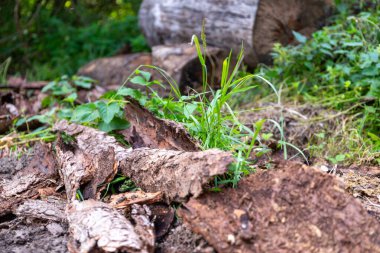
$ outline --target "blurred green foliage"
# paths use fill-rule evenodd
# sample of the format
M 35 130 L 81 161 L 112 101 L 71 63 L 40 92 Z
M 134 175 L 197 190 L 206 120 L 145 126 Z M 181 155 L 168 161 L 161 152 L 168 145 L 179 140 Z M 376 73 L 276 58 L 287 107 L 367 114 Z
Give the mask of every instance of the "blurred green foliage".
M 0 7 L 0 63 L 11 56 L 12 60 L 8 73 L 13 74 L 27 75 L 28 79 L 51 80 L 64 74 L 73 75 L 80 66 L 95 58 L 111 55 L 121 51 L 126 52 L 136 52 L 149 50 L 147 45 L 138 27 L 137 14 L 141 0 L 102 0 L 98 1 L 92 0 L 74 0 L 70 1 L 62 0 L 2 0 Z
M 360 6 L 359 2 L 354 4 L 358 9 L 351 8 L 347 3 L 341 3 L 337 5 L 339 13 L 333 17 L 330 25 L 314 33 L 312 38 L 308 40 L 299 40 L 299 46 L 287 46 L 275 45 L 273 53 L 274 59 L 274 65 L 270 67 L 263 66 L 256 71 L 274 83 L 280 85 L 289 92 L 288 97 L 309 101 L 340 110 L 345 110 L 354 106 L 352 113 L 359 113 L 360 118 L 359 131 L 369 133 L 380 133 L 380 25 L 380 4 L 368 0 Z

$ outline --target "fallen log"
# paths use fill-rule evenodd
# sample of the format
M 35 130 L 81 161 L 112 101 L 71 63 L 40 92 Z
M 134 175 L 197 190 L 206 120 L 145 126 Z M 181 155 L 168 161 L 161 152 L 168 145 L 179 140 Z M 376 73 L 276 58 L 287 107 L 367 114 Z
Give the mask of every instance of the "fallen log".
M 345 192 L 340 182 L 332 176 L 301 164 L 286 162 L 282 162 L 276 169 L 257 173 L 241 180 L 237 189 L 227 189 L 220 193 L 206 193 L 198 199 L 192 199 L 179 210 L 179 214 L 187 225 L 195 232 L 200 234 L 219 252 L 349 252 L 353 250 L 359 252 L 380 252 L 380 224 L 361 206 L 359 202 Z
M 200 65 L 195 47 L 188 44 L 179 44 L 170 46 L 159 45 L 152 48 L 152 54 L 145 53 L 117 56 L 97 59 L 87 64 L 80 69 L 77 74 L 89 77 L 98 81 L 100 86 L 111 88 L 118 88 L 129 78 L 140 65 L 151 65 L 163 69 L 176 84 L 171 83 L 178 86 L 181 92 L 186 93 L 191 89 L 200 89 L 202 82 L 202 69 Z M 227 54 L 225 50 L 209 47 L 206 51 L 206 64 L 208 68 L 208 83 L 214 87 L 219 84 L 223 60 Z M 153 85 L 152 88 L 162 96 L 166 96 L 171 93 L 171 89 L 170 85 L 163 75 L 158 71 L 148 67 L 144 67 L 143 70 L 152 73 L 152 80 L 159 80 L 164 86 Z M 126 87 L 147 91 L 146 87 L 128 82 L 127 81 Z
M 151 65 L 152 63 L 151 55 L 148 53 L 139 53 L 137 54 L 121 55 L 117 56 L 97 59 L 92 61 L 80 68 L 77 74 L 82 76 L 86 76 L 98 81 L 100 86 L 111 86 L 115 85 L 119 86 L 123 84 L 127 79 L 134 71 L 137 68 L 141 65 Z M 127 83 L 129 87 L 138 89 L 142 87 L 141 86 L 130 83 Z
M 193 90 L 202 91 L 202 67 L 199 60 L 196 48 L 188 43 L 184 44 L 176 44 L 167 46 L 165 45 L 157 45 L 152 48 L 152 61 L 153 65 L 159 67 L 165 71 L 169 76 L 175 80 L 179 87 L 181 93 L 186 94 Z M 223 59 L 228 55 L 228 52 L 219 48 L 213 47 L 207 47 L 205 54 L 206 57 L 207 75 L 208 84 L 212 87 L 217 88 L 220 83 L 220 78 L 222 70 Z M 166 80 L 161 77 L 160 79 L 166 84 Z
M 293 42 L 294 38 L 292 31 L 300 32 L 307 36 L 318 27 L 325 16 L 325 10 L 331 6 L 331 0 L 247 0 L 240 1 L 234 0 L 179 0 L 175 1 L 159 0 L 144 0 L 141 6 L 139 14 L 139 22 L 149 46 L 164 45 L 170 45 L 190 42 L 193 33 L 200 36 L 203 20 L 205 20 L 205 28 L 208 45 L 230 50 L 231 48 L 238 52 L 243 42 L 246 50 L 246 62 L 252 66 L 265 60 L 271 51 L 274 42 L 280 42 L 286 44 Z

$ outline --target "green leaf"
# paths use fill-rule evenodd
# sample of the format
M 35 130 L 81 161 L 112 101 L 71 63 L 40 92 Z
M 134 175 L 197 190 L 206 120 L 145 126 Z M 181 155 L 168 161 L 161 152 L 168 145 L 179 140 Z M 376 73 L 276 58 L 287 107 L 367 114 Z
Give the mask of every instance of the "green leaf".
M 116 117 L 115 117 L 108 123 L 103 122 L 105 121 L 101 121 L 98 126 L 98 127 L 101 131 L 108 132 L 115 130 L 123 130 L 128 128 L 130 124 L 129 123 L 129 122 L 123 119 Z
M 307 37 L 306 37 L 300 33 L 296 32 L 297 31 L 292 31 L 293 34 L 295 38 L 299 43 L 304 44 L 307 42 Z
M 114 117 L 120 110 L 118 103 L 114 102 L 113 102 L 110 104 L 106 104 L 105 102 L 101 101 L 97 103 L 97 106 L 99 110 L 101 119 L 107 124 L 111 122 L 111 121 Z
M 77 93 L 73 93 L 71 94 L 63 100 L 63 101 L 67 102 L 72 103 L 77 99 Z
M 95 104 L 93 103 L 89 103 L 87 104 L 81 105 L 75 108 L 75 109 L 71 118 L 71 121 L 76 122 L 82 123 L 87 122 L 91 122 L 99 118 L 99 113 Z
M 86 89 L 90 89 L 91 87 L 91 83 L 82 81 L 80 80 L 77 80 L 73 81 L 76 86 L 81 87 Z
M 117 91 L 117 95 L 126 96 L 130 96 L 136 99 L 139 99 L 142 95 L 140 91 L 135 89 L 123 87 L 124 88 L 122 88 Z
M 341 162 L 345 160 L 346 156 L 347 155 L 341 154 L 340 154 L 336 156 L 335 159 L 337 162 Z
M 51 90 L 55 85 L 56 87 L 57 83 L 56 81 L 51 81 L 53 82 L 50 82 L 46 85 L 43 87 L 42 92 L 45 93 L 49 90 Z
M 190 117 L 197 108 L 199 106 L 196 104 L 186 104 L 184 107 L 183 111 L 184 115 L 188 120 Z
M 149 83 L 141 76 L 136 76 L 131 79 L 131 83 L 138 84 L 138 85 L 147 86 Z
M 149 72 L 143 71 L 140 70 L 140 73 L 144 78 L 147 82 L 149 82 L 151 78 L 151 74 Z

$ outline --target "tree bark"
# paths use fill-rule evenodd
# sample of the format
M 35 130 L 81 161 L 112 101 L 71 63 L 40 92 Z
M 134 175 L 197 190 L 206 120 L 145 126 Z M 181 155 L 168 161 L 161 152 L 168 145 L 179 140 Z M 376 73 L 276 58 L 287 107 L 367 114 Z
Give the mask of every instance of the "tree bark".
M 189 42 L 193 34 L 200 36 L 203 22 L 205 19 L 205 31 L 208 45 L 226 49 L 233 49 L 237 54 L 243 42 L 245 49 L 246 63 L 252 66 L 266 58 L 270 51 L 274 42 L 289 43 L 293 37 L 292 30 L 299 31 L 305 31 L 314 30 L 325 13 L 325 7 L 331 5 L 331 0 L 211 0 L 145 0 L 140 8 L 139 19 L 140 25 L 147 40 L 151 46 L 162 45 L 170 45 Z M 258 47 L 254 43 L 259 43 Z

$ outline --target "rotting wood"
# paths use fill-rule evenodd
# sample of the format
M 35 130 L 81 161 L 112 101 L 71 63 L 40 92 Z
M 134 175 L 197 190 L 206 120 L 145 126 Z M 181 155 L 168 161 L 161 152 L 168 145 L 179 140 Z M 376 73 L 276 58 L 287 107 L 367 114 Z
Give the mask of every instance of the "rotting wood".
M 318 28 L 320 23 L 326 15 L 325 9 L 331 6 L 331 0 L 215 0 L 144 0 L 141 6 L 139 14 L 139 24 L 150 46 L 163 45 L 172 45 L 182 43 L 189 43 L 194 33 L 200 37 L 203 20 L 205 20 L 205 29 L 208 45 L 228 50 L 233 49 L 235 53 L 238 53 L 243 42 L 246 55 L 245 59 L 248 64 L 253 66 L 267 58 L 274 42 L 288 43 L 294 41 L 293 31 L 297 31 L 307 35 Z
M 50 144 L 36 144 L 34 147 L 33 158 L 26 167 L 17 173 L 9 180 L 3 180 L 0 184 L 0 215 L 2 215 L 10 212 L 13 207 L 25 199 L 34 198 L 39 195 L 38 190 L 53 185 L 57 185 L 58 175 L 57 164 Z
M 147 193 L 142 191 L 135 191 L 133 192 L 128 192 L 117 194 L 115 194 L 110 197 L 110 201 L 109 204 L 113 207 L 118 209 L 122 209 L 130 206 L 134 204 L 152 204 L 158 202 L 162 200 L 162 195 L 164 195 L 160 192 L 151 193 Z
M 125 114 L 126 118 L 131 125 L 129 128 L 120 132 L 131 145 L 134 148 L 138 148 L 142 147 L 188 151 L 200 151 L 200 144 L 194 139 L 190 135 L 182 125 L 173 121 L 169 120 L 160 119 L 154 116 L 151 112 L 140 105 L 139 102 L 129 97 L 128 100 L 130 102 L 125 105 Z
M 145 239 L 146 234 L 145 233 L 141 235 L 137 234 L 133 226 L 130 221 L 117 211 L 104 203 L 91 200 L 85 200 L 87 201 L 79 202 L 75 201 L 67 208 L 67 214 L 69 225 L 69 229 L 71 237 L 68 243 L 68 248 L 71 253 L 99 252 L 116 252 L 147 253 L 152 252 L 151 241 L 151 237 Z M 145 215 L 140 213 L 139 215 Z M 147 226 L 145 229 L 149 229 Z
M 151 211 L 147 205 L 143 205 L 133 204 L 132 207 L 131 213 L 131 217 L 134 222 L 135 226 L 134 228 L 136 233 L 143 239 L 146 249 L 149 252 L 154 252 L 155 239 L 154 224 L 151 220 L 150 218 L 152 215 Z
M 147 92 L 150 91 L 144 86 L 125 81 L 132 76 L 135 70 L 141 66 L 148 66 L 152 65 L 152 57 L 150 53 L 138 53 L 134 54 L 122 55 L 97 59 L 88 63 L 79 69 L 77 75 L 81 75 L 86 76 L 98 81 L 98 85 L 107 88 L 105 89 L 118 88 L 123 84 L 127 87 Z M 160 95 L 165 96 L 170 93 L 170 86 L 164 87 L 156 85 L 151 87 Z M 154 79 L 164 80 L 162 76 L 151 68 L 144 67 L 143 70 L 151 73 Z
M 25 201 L 15 209 L 14 214 L 18 216 L 29 218 L 31 217 L 33 218 L 45 220 L 50 220 L 62 222 L 66 222 L 66 215 L 65 213 L 66 201 L 59 199 L 53 198 L 49 198 L 45 200 L 36 200 L 30 199 Z
M 108 183 L 113 179 L 117 172 L 118 163 L 115 159 L 115 154 L 112 147 L 105 148 L 103 151 L 92 155 L 84 152 L 83 150 L 79 149 L 73 144 L 66 144 L 61 140 L 59 140 L 56 146 L 57 156 L 59 163 L 59 171 L 64 182 L 68 201 L 72 201 L 75 200 L 77 191 L 82 187 L 82 192 L 84 199 L 95 199 L 100 192 L 99 185 Z
M 277 170 L 263 171 L 241 180 L 237 189 L 227 189 L 220 193 L 206 193 L 198 199 L 191 199 L 178 213 L 194 232 L 201 234 L 218 252 L 276 252 L 280 250 L 284 252 L 349 252 L 353 249 L 358 252 L 380 252 L 380 225 L 373 217 L 369 215 L 360 203 L 345 192 L 340 182 L 330 175 L 325 174 L 301 164 L 287 162 L 283 162 L 278 165 Z
M 149 205 L 150 210 L 151 210 L 154 223 L 155 231 L 155 235 L 157 239 L 158 240 L 159 240 L 165 236 L 169 231 L 175 219 L 175 213 L 174 209 L 170 206 L 162 203 L 158 203 L 153 205 Z
M 131 178 L 135 184 L 145 191 L 150 192 L 161 191 L 165 193 L 165 198 L 167 202 L 175 201 L 178 202 L 183 202 L 189 197 L 197 197 L 203 192 L 203 188 L 207 185 L 214 176 L 225 174 L 229 166 L 234 160 L 231 153 L 213 149 L 204 151 L 194 152 L 190 152 L 166 150 L 141 148 L 139 149 L 134 149 L 132 153 L 120 162 L 121 173 L 126 176 Z
M 214 177 L 226 173 L 230 164 L 235 161 L 231 153 L 218 150 L 211 150 L 192 152 L 143 148 L 137 149 L 128 149 L 118 144 L 115 138 L 101 131 L 87 127 L 74 124 L 70 124 L 66 121 L 61 121 L 54 126 L 55 130 L 64 132 L 76 138 L 77 149 L 81 150 L 85 155 L 94 156 L 107 150 L 111 147 L 114 151 L 115 155 L 115 159 L 119 164 L 119 169 L 121 173 L 129 177 L 135 182 L 138 187 L 147 192 L 163 192 L 167 201 L 185 201 L 189 196 L 197 197 Z

